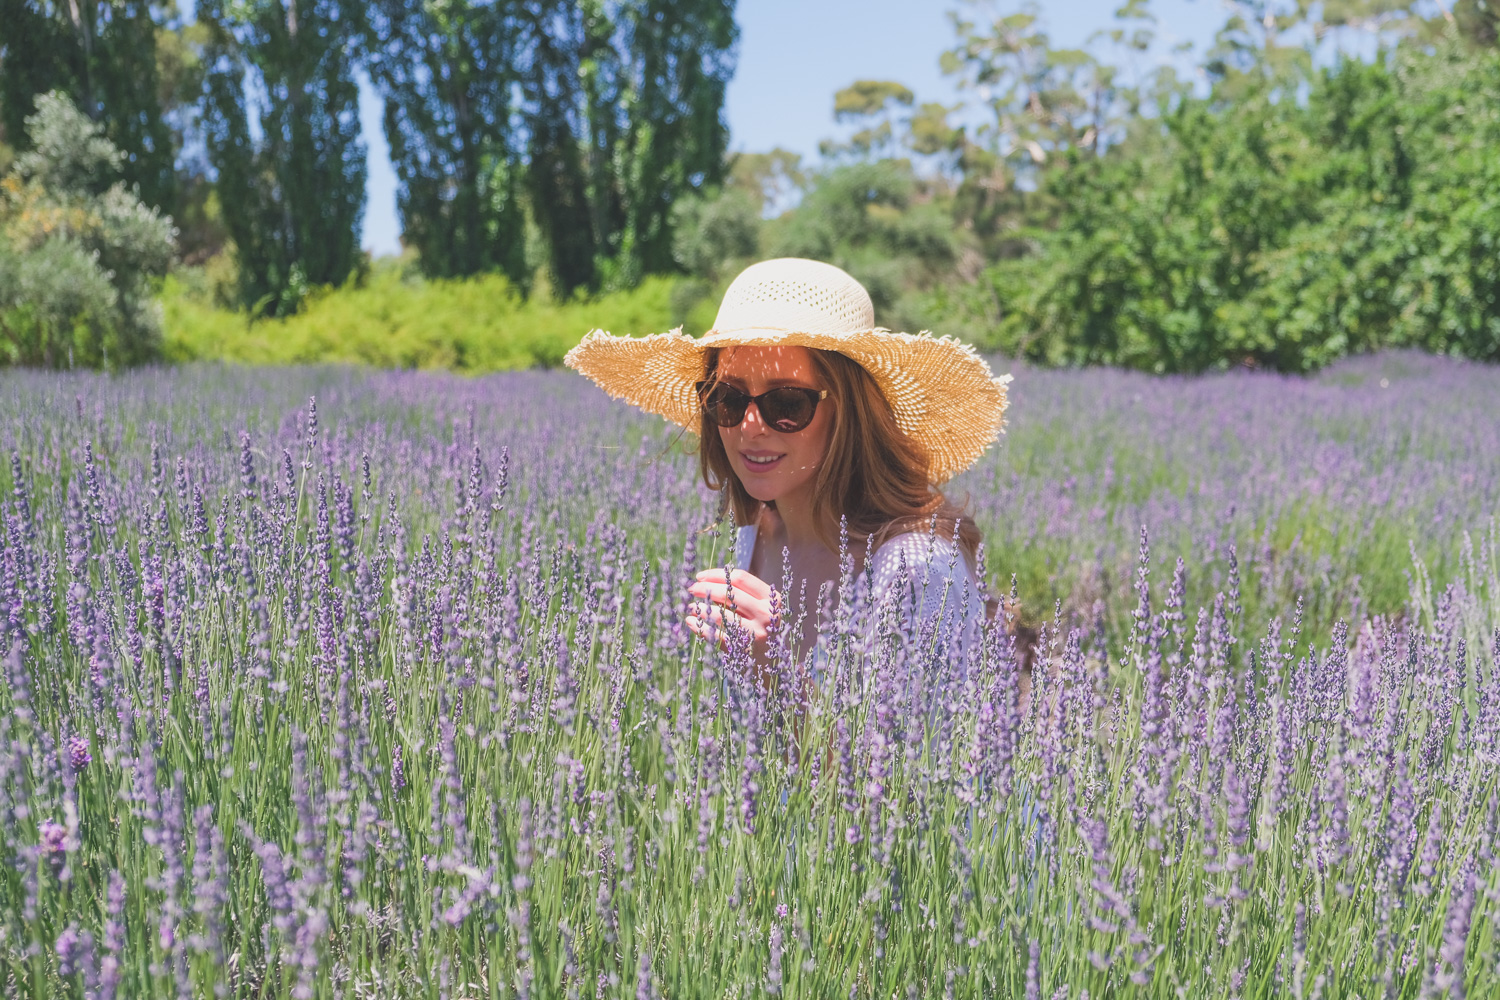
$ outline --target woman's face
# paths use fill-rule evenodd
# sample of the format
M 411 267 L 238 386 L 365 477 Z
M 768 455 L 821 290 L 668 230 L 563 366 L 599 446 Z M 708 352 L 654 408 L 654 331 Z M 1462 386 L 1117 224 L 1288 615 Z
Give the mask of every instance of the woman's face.
M 817 405 L 812 422 L 800 431 L 785 434 L 766 425 L 755 403 L 748 407 L 743 421 L 734 428 L 717 428 L 732 469 L 748 493 L 761 502 L 773 502 L 809 493 L 827 452 L 833 428 L 832 398 L 826 397 Z M 716 378 L 755 396 L 782 385 L 823 389 L 816 376 L 810 351 L 802 347 L 737 347 L 724 349 L 718 358 Z

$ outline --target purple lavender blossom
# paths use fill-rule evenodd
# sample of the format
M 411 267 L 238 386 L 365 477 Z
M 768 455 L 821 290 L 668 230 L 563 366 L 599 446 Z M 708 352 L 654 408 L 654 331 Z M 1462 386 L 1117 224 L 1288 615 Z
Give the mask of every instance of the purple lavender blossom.
M 111 870 L 106 895 L 106 921 L 104 931 L 104 946 L 105 954 L 101 962 L 99 981 L 99 1000 L 113 1000 L 123 975 L 122 960 L 126 936 L 124 916 L 126 897 L 126 884 L 119 870 Z
M 766 976 L 766 993 L 773 996 L 779 995 L 782 991 L 783 970 L 782 965 L 784 940 L 781 924 L 772 924 L 769 934 L 769 957 Z
M 396 744 L 393 751 L 393 759 L 391 771 L 391 786 L 394 792 L 400 792 L 406 785 L 405 769 L 401 744 Z
M 67 830 L 63 825 L 51 820 L 46 820 L 39 824 L 40 846 L 45 856 L 61 858 L 67 850 Z
M 1463 866 L 1453 886 L 1442 943 L 1439 952 L 1439 964 L 1431 983 L 1436 990 L 1445 992 L 1453 1000 L 1464 1000 L 1466 995 L 1465 980 L 1465 958 L 1473 911 L 1476 900 L 1476 880 L 1473 866 L 1471 861 Z
M 81 934 L 76 924 L 69 924 L 59 935 L 56 942 L 59 974 L 65 977 L 74 975 L 86 960 L 89 949 L 86 944 L 87 936 L 86 932 Z
M 76 775 L 93 762 L 93 754 L 89 754 L 89 738 L 75 734 L 68 737 L 68 762 Z
M 660 995 L 657 991 L 652 973 L 652 958 L 649 949 L 643 947 L 640 951 L 637 971 L 635 995 L 637 1000 L 659 1000 Z

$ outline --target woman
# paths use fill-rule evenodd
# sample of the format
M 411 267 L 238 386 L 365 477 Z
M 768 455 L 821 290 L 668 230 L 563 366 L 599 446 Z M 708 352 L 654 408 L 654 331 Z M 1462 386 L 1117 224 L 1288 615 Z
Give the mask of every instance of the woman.
M 1001 430 L 1009 376 L 994 379 L 982 358 L 954 340 L 877 329 L 869 293 L 852 277 L 832 265 L 802 259 L 778 259 L 751 265 L 729 286 L 712 329 L 699 340 L 673 332 L 633 340 L 593 330 L 564 360 L 613 395 L 699 433 L 702 475 L 710 489 L 725 490 L 739 526 L 731 577 L 721 567 L 697 574 L 687 625 L 705 640 L 725 642 L 731 628 L 747 629 L 763 662 L 773 621 L 800 594 L 816 596 L 839 583 L 840 531 L 846 531 L 855 576 L 866 573 L 873 606 L 904 605 L 908 624 L 919 625 L 939 615 L 960 631 L 984 617 L 984 604 L 975 570 L 980 536 L 975 524 L 937 490 L 936 486 L 974 462 Z M 807 614 L 796 652 L 814 647 L 817 614 Z M 781 580 L 785 570 L 793 591 L 779 596 L 767 580 Z

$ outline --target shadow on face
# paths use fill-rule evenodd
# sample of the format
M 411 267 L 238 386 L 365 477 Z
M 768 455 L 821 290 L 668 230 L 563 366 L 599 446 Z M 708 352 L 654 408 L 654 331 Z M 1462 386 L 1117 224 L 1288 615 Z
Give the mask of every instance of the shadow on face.
M 833 412 L 830 399 L 824 399 L 815 409 L 812 421 L 803 429 L 789 434 L 777 430 L 765 421 L 757 404 L 750 403 L 739 426 L 717 429 L 733 472 L 748 493 L 756 499 L 766 503 L 809 502 L 817 473 L 825 457 L 832 434 Z M 728 347 L 719 356 L 715 378 L 754 396 L 785 386 L 821 389 L 809 349 L 800 346 Z

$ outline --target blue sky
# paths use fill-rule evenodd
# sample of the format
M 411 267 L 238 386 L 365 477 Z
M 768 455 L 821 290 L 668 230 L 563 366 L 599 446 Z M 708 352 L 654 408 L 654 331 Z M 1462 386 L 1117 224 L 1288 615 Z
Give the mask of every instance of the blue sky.
M 947 12 L 959 6 L 957 0 L 740 0 L 737 11 L 741 31 L 737 70 L 728 92 L 726 107 L 733 151 L 759 151 L 781 146 L 815 159 L 818 141 L 836 133 L 832 116 L 833 92 L 859 78 L 896 79 L 914 90 L 918 99 L 957 103 L 962 97 L 939 70 L 939 55 L 954 42 Z M 362 80 L 361 117 L 371 160 L 362 245 L 378 255 L 398 252 L 399 227 L 395 205 L 396 184 L 382 130 L 380 100 Z M 1222 0 L 1152 0 L 1159 51 L 1163 58 L 1174 43 L 1189 41 L 1200 54 L 1229 14 Z M 1044 24 L 1055 45 L 1083 47 L 1095 32 L 1109 27 L 1120 0 L 1057 0 L 1039 5 Z M 1006 2 L 1003 9 L 1014 10 L 1020 5 Z M 1178 57 L 1186 68 L 1192 57 Z

